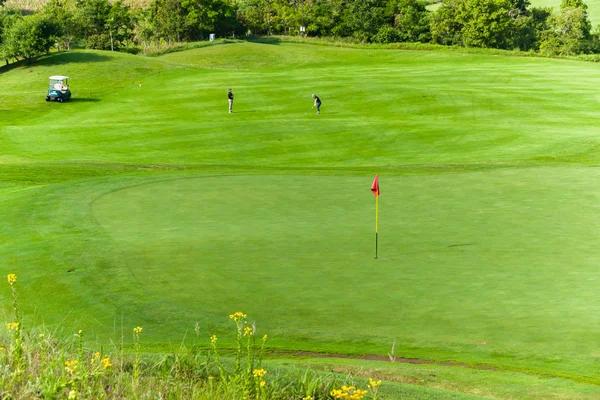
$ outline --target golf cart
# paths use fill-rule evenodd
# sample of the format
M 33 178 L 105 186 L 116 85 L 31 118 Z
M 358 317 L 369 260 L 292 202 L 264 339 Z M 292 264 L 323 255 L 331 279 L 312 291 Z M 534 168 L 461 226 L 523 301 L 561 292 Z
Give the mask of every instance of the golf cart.
M 68 76 L 51 76 L 49 79 L 49 83 L 48 92 L 46 97 L 46 101 L 57 101 L 61 102 L 71 99 L 71 92 L 68 85 Z

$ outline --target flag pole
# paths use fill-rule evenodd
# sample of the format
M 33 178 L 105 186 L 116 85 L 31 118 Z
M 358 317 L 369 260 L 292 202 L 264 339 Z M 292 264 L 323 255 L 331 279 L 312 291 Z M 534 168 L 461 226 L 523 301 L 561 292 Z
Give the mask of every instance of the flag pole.
M 378 203 L 380 192 L 379 184 L 378 179 L 378 174 L 376 174 L 371 189 L 376 198 L 376 226 L 375 224 L 376 232 L 376 252 L 375 259 L 379 258 L 378 257 Z
M 376 200 L 376 254 L 375 259 L 378 259 L 378 202 L 379 196 L 375 196 Z

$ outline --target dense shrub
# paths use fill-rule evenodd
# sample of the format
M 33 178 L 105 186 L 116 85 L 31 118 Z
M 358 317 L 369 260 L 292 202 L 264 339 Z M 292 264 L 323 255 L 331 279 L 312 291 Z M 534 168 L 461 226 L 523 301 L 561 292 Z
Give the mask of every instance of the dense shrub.
M 377 43 L 387 44 L 391 43 L 400 42 L 401 40 L 401 35 L 399 31 L 391 26 L 386 25 L 381 27 L 376 35 L 374 36 L 373 41 Z

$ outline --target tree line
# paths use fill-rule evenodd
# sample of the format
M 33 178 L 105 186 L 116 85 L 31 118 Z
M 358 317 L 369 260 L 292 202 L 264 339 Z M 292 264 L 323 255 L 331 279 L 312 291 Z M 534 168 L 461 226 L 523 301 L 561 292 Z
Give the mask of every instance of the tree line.
M 30 59 L 47 52 L 52 48 L 69 49 L 73 43 L 94 49 L 143 51 L 157 44 L 170 45 L 181 42 L 205 40 L 211 32 L 218 37 L 237 37 L 247 35 L 303 35 L 323 37 L 347 38 L 366 43 L 422 42 L 456 46 L 491 48 L 540 52 L 549 55 L 571 55 L 600 52 L 600 28 L 593 29 L 587 13 L 587 5 L 581 0 L 563 0 L 557 12 L 547 7 L 532 7 L 528 0 L 444 0 L 436 11 L 428 11 L 426 0 L 153 0 L 148 7 L 141 8 L 131 7 L 122 0 L 49 0 L 40 11 L 25 16 L 22 11 L 3 7 L 4 0 L 0 0 L 0 57 L 6 60 Z

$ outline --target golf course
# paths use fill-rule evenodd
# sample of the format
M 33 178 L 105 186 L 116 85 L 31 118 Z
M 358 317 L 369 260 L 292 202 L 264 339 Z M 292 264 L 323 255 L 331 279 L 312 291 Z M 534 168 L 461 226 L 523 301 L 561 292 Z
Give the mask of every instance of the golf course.
M 259 335 L 268 334 L 267 353 L 274 362 L 347 371 L 373 371 L 403 387 L 405 398 L 600 399 L 600 67 L 597 63 L 506 55 L 496 50 L 402 50 L 324 46 L 275 38 L 256 42 L 230 41 L 152 57 L 105 51 L 77 50 L 49 54 L 30 64 L 18 63 L 0 69 L 0 272 L 19 276 L 19 300 L 25 326 L 44 326 L 66 337 L 81 329 L 100 343 L 120 340 L 122 328 L 143 327 L 145 353 L 171 353 L 197 333 L 206 342 L 215 334 L 224 346 L 236 346 L 228 314 L 242 310 L 256 325 Z M 73 100 L 63 103 L 44 101 L 49 76 L 68 75 Z M 380 183 L 378 259 L 375 255 L 375 198 L 370 188 L 376 173 Z M 10 323 L 11 291 L 5 283 L 0 291 L 4 320 Z M 236 94 L 232 114 L 228 114 L 227 89 Z M 323 101 L 320 116 L 313 107 L 313 92 Z

